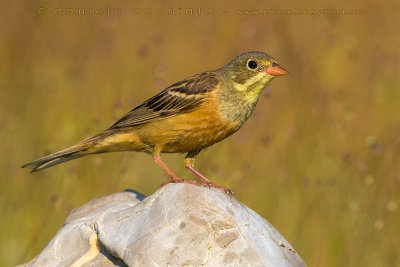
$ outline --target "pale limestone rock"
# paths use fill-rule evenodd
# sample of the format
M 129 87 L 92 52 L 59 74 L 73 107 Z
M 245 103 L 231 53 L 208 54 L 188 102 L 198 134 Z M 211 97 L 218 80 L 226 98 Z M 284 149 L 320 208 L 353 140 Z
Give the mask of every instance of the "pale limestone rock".
M 207 188 L 184 184 L 168 184 L 146 199 L 143 195 L 132 191 L 127 191 L 91 200 L 89 203 L 72 211 L 63 227 L 40 254 L 33 260 L 23 266 L 305 266 L 304 262 L 282 235 L 260 216 L 237 200 L 214 188 Z

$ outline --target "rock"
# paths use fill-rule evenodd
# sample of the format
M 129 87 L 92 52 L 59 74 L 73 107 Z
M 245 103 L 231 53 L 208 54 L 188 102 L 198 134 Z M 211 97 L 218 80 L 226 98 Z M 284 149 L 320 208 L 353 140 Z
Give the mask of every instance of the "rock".
M 147 198 L 135 191 L 127 191 L 95 199 L 71 212 L 63 227 L 40 254 L 34 260 L 22 266 L 201 266 L 305 266 L 304 262 L 282 235 L 260 216 L 234 198 L 217 189 L 200 187 L 187 184 L 168 184 Z

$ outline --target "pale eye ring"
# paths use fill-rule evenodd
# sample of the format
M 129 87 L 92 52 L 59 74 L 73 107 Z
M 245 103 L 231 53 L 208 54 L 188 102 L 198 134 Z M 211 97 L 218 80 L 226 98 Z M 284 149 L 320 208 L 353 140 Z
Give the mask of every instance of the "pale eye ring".
M 251 69 L 256 69 L 258 66 L 257 62 L 251 59 L 247 62 L 247 65 L 250 70 Z

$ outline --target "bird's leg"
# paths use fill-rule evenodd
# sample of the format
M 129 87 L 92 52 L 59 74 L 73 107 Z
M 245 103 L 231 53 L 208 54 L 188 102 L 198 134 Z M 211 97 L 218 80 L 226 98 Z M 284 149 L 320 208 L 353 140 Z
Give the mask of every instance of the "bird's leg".
M 171 181 L 161 184 L 158 188 L 160 188 L 165 185 L 169 183 L 185 183 L 197 185 L 201 186 L 202 184 L 195 181 L 187 181 L 177 176 L 161 159 L 160 155 L 153 155 L 153 160 L 166 171 L 168 175 L 171 179 Z
M 184 161 L 185 167 L 190 171 L 200 178 L 207 186 L 216 188 L 224 191 L 226 194 L 231 195 L 234 193 L 229 189 L 223 186 L 221 186 L 217 185 L 210 180 L 202 174 L 195 169 L 194 168 L 194 164 L 195 158 L 200 151 L 200 150 L 196 151 L 192 151 L 187 154 Z
M 161 159 L 160 155 L 153 155 L 153 160 L 160 166 L 164 169 L 170 178 L 171 178 L 172 182 L 181 182 L 184 180 L 179 177 L 170 169 L 169 168 Z

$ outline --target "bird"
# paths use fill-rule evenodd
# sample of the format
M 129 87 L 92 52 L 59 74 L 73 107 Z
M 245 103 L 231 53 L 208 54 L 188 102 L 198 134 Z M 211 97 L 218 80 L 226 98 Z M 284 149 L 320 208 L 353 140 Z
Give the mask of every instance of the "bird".
M 252 51 L 241 54 L 221 68 L 200 73 L 173 84 L 133 109 L 103 132 L 83 140 L 68 148 L 40 158 L 22 166 L 22 168 L 31 167 L 34 172 L 74 159 L 93 154 L 122 151 L 131 151 L 144 152 L 152 155 L 153 160 L 168 174 L 170 180 L 160 186 L 170 183 L 184 183 L 217 188 L 231 196 L 233 191 L 223 186 L 217 185 L 194 168 L 195 158 L 201 150 L 221 141 L 239 130 L 248 119 L 254 110 L 262 91 L 273 78 L 287 74 L 287 70 L 280 66 L 273 57 L 263 52 Z M 183 166 L 200 178 L 201 182 L 185 180 L 176 175 L 161 159 L 161 153 L 186 153 Z

